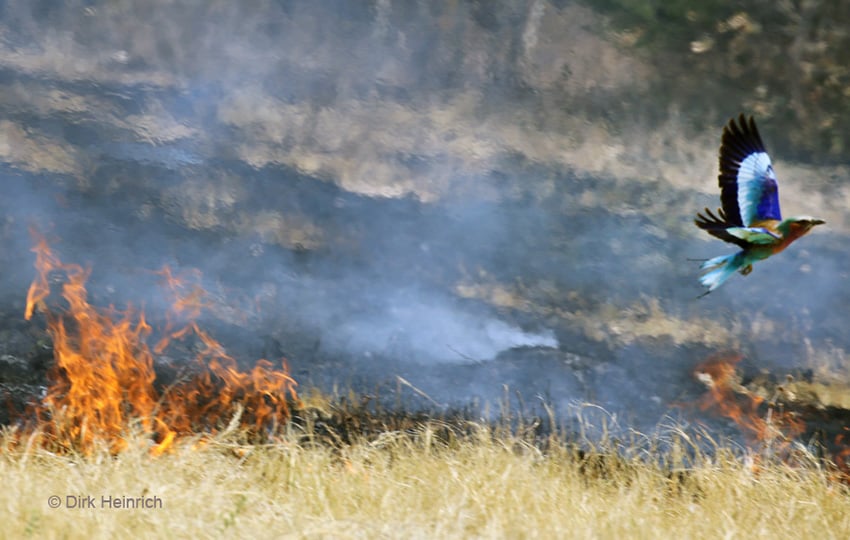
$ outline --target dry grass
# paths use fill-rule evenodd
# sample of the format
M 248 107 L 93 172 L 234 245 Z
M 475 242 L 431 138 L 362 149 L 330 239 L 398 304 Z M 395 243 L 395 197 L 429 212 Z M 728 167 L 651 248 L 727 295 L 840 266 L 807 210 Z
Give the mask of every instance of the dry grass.
M 104 452 L 87 457 L 55 454 L 23 445 L 13 446 L 10 432 L 3 436 L 0 473 L 5 482 L 0 501 L 4 516 L 0 536 L 7 538 L 150 538 L 286 537 L 331 538 L 730 538 L 850 538 L 850 492 L 812 460 L 794 468 L 778 463 L 758 467 L 723 450 L 694 456 L 688 439 L 681 431 L 665 453 L 642 449 L 580 451 L 559 436 L 543 440 L 509 434 L 506 430 L 458 421 L 417 421 L 397 416 L 382 432 L 354 417 L 337 417 L 333 429 L 325 413 L 301 416 L 301 427 L 291 426 L 276 444 L 257 446 L 243 445 L 234 434 L 222 435 L 199 446 L 198 440 L 182 442 L 171 454 L 151 459 L 142 441 L 117 457 Z M 104 509 L 102 497 L 158 497 L 162 508 Z M 95 508 L 66 508 L 69 496 L 91 496 Z M 47 499 L 59 495 L 62 507 L 51 510 Z M 365 436 L 340 432 L 360 425 Z

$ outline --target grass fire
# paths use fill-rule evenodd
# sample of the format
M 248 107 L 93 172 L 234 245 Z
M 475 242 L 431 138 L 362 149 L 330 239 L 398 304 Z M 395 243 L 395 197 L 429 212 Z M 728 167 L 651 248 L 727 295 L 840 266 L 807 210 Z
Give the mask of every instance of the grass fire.
M 632 0 L 371 0 L 7 1 L 0 8 L 0 492 L 0 538 L 850 538 L 850 266 L 850 31 L 850 12 L 841 1 L 643 2 Z M 700 261 L 718 260 L 720 239 L 760 256 L 787 247 L 700 299 Z M 719 237 L 694 226 L 695 209 L 725 207 L 707 226 Z M 786 221 L 782 242 L 768 234 L 781 202 Z M 802 240 L 787 244 L 806 222 L 822 221 Z
M 257 436 L 273 434 L 290 418 L 289 401 L 296 400 L 295 382 L 288 374 L 282 359 L 277 367 L 269 360 L 259 360 L 250 371 L 241 371 L 237 363 L 213 337 L 199 327 L 197 320 L 204 307 L 205 293 L 197 282 L 197 272 L 181 278 L 166 267 L 158 273 L 173 301 L 165 326 L 155 331 L 147 321 L 142 309 L 97 308 L 87 301 L 86 281 L 91 272 L 78 265 L 63 263 L 51 249 L 44 237 L 34 233 L 37 276 L 28 290 L 25 317 L 29 321 L 37 311 L 43 314 L 52 340 L 55 364 L 49 374 L 50 384 L 45 397 L 27 412 L 34 417 L 27 427 L 38 431 L 41 443 L 47 448 L 88 453 L 103 444 L 113 452 L 125 450 L 130 430 L 137 429 L 152 440 L 151 453 L 157 455 L 169 449 L 176 438 L 206 431 L 213 433 L 234 419 Z M 201 343 L 185 377 L 157 385 L 153 356 L 164 353 L 173 341 L 195 337 Z
M 846 409 L 824 405 L 811 390 L 812 384 L 789 376 L 781 384 L 769 380 L 751 381 L 749 385 L 744 385 L 738 367 L 743 358 L 740 354 L 720 353 L 710 357 L 694 368 L 694 377 L 706 386 L 707 390 L 697 403 L 700 410 L 729 419 L 740 432 L 754 467 L 759 468 L 761 459 L 767 457 L 792 466 L 810 462 L 811 455 L 817 455 L 836 480 L 846 483 L 850 480 L 850 464 L 847 459 L 850 449 L 845 441 L 850 422 Z
M 734 421 L 740 428 L 750 443 L 786 445 L 804 432 L 805 428 L 801 418 L 793 412 L 777 410 L 772 402 L 764 397 L 750 393 L 736 381 L 737 375 L 736 366 L 742 359 L 741 355 L 718 355 L 710 358 L 695 368 L 695 373 L 698 379 L 706 384 L 708 390 L 699 403 L 700 409 L 713 411 Z M 778 391 L 783 391 L 779 386 Z
M 194 536 L 231 534 L 265 536 L 270 527 L 309 536 L 373 535 L 452 538 L 525 536 L 531 526 L 545 537 L 633 537 L 636 530 L 652 530 L 655 537 L 700 537 L 720 527 L 728 536 L 781 536 L 789 531 L 808 536 L 839 538 L 850 534 L 850 497 L 847 484 L 816 455 L 790 446 L 805 430 L 796 412 L 776 412 L 769 401 L 751 394 L 741 383 L 737 368 L 740 355 L 718 355 L 697 366 L 694 375 L 708 387 L 698 407 L 733 419 L 752 444 L 748 454 L 755 462 L 740 458 L 740 452 L 712 441 L 710 433 L 675 426 L 650 437 L 585 439 L 578 435 L 589 420 L 565 422 L 506 417 L 492 423 L 460 413 L 438 415 L 383 409 L 369 399 L 332 398 L 312 390 L 300 401 L 286 369 L 262 360 L 246 373 L 197 322 L 208 303 L 197 272 L 177 273 L 166 267 L 155 274 L 171 298 L 171 310 L 157 329 L 139 308 L 95 307 L 87 299 L 88 268 L 62 262 L 39 235 L 35 247 L 37 276 L 27 292 L 25 319 L 42 316 L 53 343 L 54 363 L 46 396 L 28 411 L 33 421 L 23 430 L 10 428 L 0 434 L 0 473 L 10 485 L 0 501 L 11 512 L 4 531 L 16 536 L 61 531 L 68 511 L 77 516 L 73 537 L 85 537 L 107 528 L 128 535 L 164 535 L 179 529 Z M 192 338 L 199 344 L 185 377 L 158 385 L 154 360 L 177 342 Z M 143 526 L 134 517 L 149 511 Z M 289 516 L 283 529 L 275 516 Z

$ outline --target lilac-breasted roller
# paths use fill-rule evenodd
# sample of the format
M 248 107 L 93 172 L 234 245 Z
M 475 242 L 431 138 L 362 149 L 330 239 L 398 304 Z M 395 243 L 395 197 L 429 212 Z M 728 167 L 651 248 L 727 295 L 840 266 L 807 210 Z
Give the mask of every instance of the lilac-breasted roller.
M 722 207 L 715 216 L 707 207 L 704 214 L 698 213 L 694 224 L 717 238 L 737 245 L 743 249 L 735 254 L 716 257 L 706 261 L 700 266 L 704 272 L 699 281 L 708 288 L 704 295 L 718 288 L 736 271 L 747 276 L 752 270 L 752 264 L 782 251 L 795 240 L 809 232 L 814 226 L 825 223 L 823 220 L 804 216 L 781 219 L 777 182 L 773 167 L 752 117 L 747 119 L 742 113 L 737 121 L 733 117 L 724 128 L 719 155 L 719 180 Z

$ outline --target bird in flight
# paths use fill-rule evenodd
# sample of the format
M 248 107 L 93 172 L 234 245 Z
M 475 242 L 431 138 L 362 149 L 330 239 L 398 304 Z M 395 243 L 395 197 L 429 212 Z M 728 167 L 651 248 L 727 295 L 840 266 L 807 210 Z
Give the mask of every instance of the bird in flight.
M 733 254 L 715 257 L 704 261 L 701 267 L 703 274 L 700 278 L 701 284 L 709 289 L 701 297 L 716 289 L 737 271 L 746 277 L 752 270 L 752 265 L 782 251 L 795 240 L 808 233 L 814 226 L 824 224 L 824 220 L 805 216 L 782 219 L 780 211 L 777 182 L 773 167 L 752 117 L 747 119 L 742 113 L 738 119 L 731 119 L 723 130 L 719 158 L 719 180 L 722 208 L 718 209 L 716 215 L 706 208 L 705 215 L 698 213 L 694 224 L 715 237 L 740 247 L 741 251 Z

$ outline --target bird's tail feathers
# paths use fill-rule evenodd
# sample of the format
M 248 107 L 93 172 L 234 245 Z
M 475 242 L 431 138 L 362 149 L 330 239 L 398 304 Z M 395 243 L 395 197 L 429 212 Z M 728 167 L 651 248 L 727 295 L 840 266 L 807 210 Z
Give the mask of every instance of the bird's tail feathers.
M 716 289 L 721 285 L 732 275 L 744 265 L 745 260 L 743 251 L 734 254 L 715 257 L 704 262 L 700 268 L 706 272 L 700 277 L 700 281 L 703 286 L 708 287 L 706 294 Z

